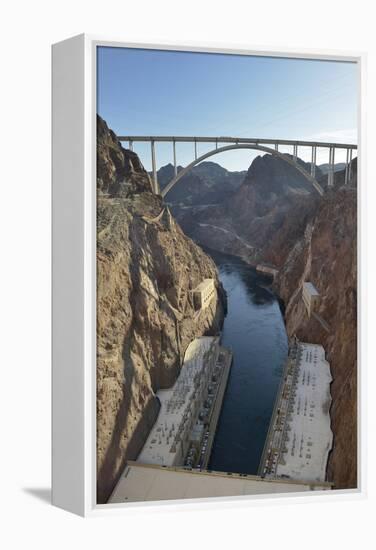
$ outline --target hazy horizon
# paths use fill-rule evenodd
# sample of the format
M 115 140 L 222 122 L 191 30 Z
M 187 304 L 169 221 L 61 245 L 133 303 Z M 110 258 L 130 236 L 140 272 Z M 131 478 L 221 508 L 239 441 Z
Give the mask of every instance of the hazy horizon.
M 117 135 L 228 135 L 241 137 L 330 141 L 341 143 L 357 143 L 358 81 L 358 66 L 354 63 L 222 54 L 214 54 L 106 47 L 99 47 L 98 52 L 97 111 Z M 215 155 L 209 159 L 231 171 L 246 170 L 260 151 L 238 150 Z M 173 161 L 171 144 L 156 143 L 157 168 L 161 167 Z M 177 143 L 177 164 L 184 166 L 194 159 L 194 145 Z M 150 144 L 135 143 L 134 148 L 146 169 L 151 170 Z M 317 149 L 317 165 L 328 162 L 328 150 Z M 310 149 L 299 148 L 299 157 L 310 162 Z M 211 150 L 213 145 L 199 143 L 198 148 L 199 155 Z M 345 152 L 337 150 L 335 163 L 345 161 Z M 293 152 L 287 147 L 280 147 L 281 152 Z

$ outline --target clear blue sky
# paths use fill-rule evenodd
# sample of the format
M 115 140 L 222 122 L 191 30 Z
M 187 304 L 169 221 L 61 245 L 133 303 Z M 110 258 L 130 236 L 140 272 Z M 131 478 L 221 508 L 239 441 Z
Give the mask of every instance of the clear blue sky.
M 264 57 L 100 47 L 98 51 L 98 112 L 117 134 L 144 135 L 203 135 L 316 140 L 357 143 L 357 68 L 355 64 L 334 62 Z M 255 153 L 247 151 L 232 151 L 209 158 L 231 170 L 247 169 Z M 157 148 L 158 167 L 173 161 L 171 146 L 161 143 Z M 193 145 L 178 144 L 178 163 L 184 166 L 193 159 Z M 150 147 L 135 143 L 135 148 L 146 168 L 150 169 Z M 318 163 L 327 162 L 324 151 L 318 151 Z M 210 146 L 199 144 L 199 154 L 208 151 Z M 301 157 L 308 159 L 308 151 L 301 150 Z M 344 160 L 339 153 L 335 161 Z

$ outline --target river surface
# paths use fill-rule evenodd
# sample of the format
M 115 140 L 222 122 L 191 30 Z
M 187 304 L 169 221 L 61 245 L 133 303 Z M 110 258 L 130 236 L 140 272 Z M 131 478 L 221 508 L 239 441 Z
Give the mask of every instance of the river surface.
M 288 345 L 285 327 L 278 300 L 266 283 L 253 269 L 239 259 L 207 250 L 217 264 L 221 281 L 227 293 L 228 311 L 224 324 L 222 339 L 223 345 L 233 350 L 233 364 L 231 369 L 208 468 L 217 471 L 257 474 L 258 467 L 267 433 L 277 391 L 288 349 Z

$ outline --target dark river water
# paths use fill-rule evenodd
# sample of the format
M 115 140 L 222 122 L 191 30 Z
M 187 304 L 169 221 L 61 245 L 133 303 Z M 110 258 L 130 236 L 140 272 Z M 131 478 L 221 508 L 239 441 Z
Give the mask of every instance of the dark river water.
M 256 474 L 261 456 L 284 363 L 287 357 L 288 343 L 283 319 L 277 298 L 268 287 L 263 278 L 256 274 L 255 270 L 238 259 L 207 250 L 217 264 L 221 281 L 227 293 L 228 311 L 224 324 L 222 344 L 233 349 L 233 361 L 209 464 L 209 470 Z

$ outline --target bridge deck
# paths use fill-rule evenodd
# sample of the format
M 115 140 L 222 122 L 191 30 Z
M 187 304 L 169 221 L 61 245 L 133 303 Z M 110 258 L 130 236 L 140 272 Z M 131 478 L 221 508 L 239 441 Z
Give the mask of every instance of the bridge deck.
M 345 149 L 358 149 L 356 144 L 337 143 L 313 141 L 276 139 L 228 137 L 226 136 L 215 137 L 201 136 L 128 136 L 122 135 L 117 137 L 120 141 L 147 142 L 165 142 L 216 143 L 242 143 L 284 145 L 297 146 L 320 147 L 329 148 L 331 147 Z

